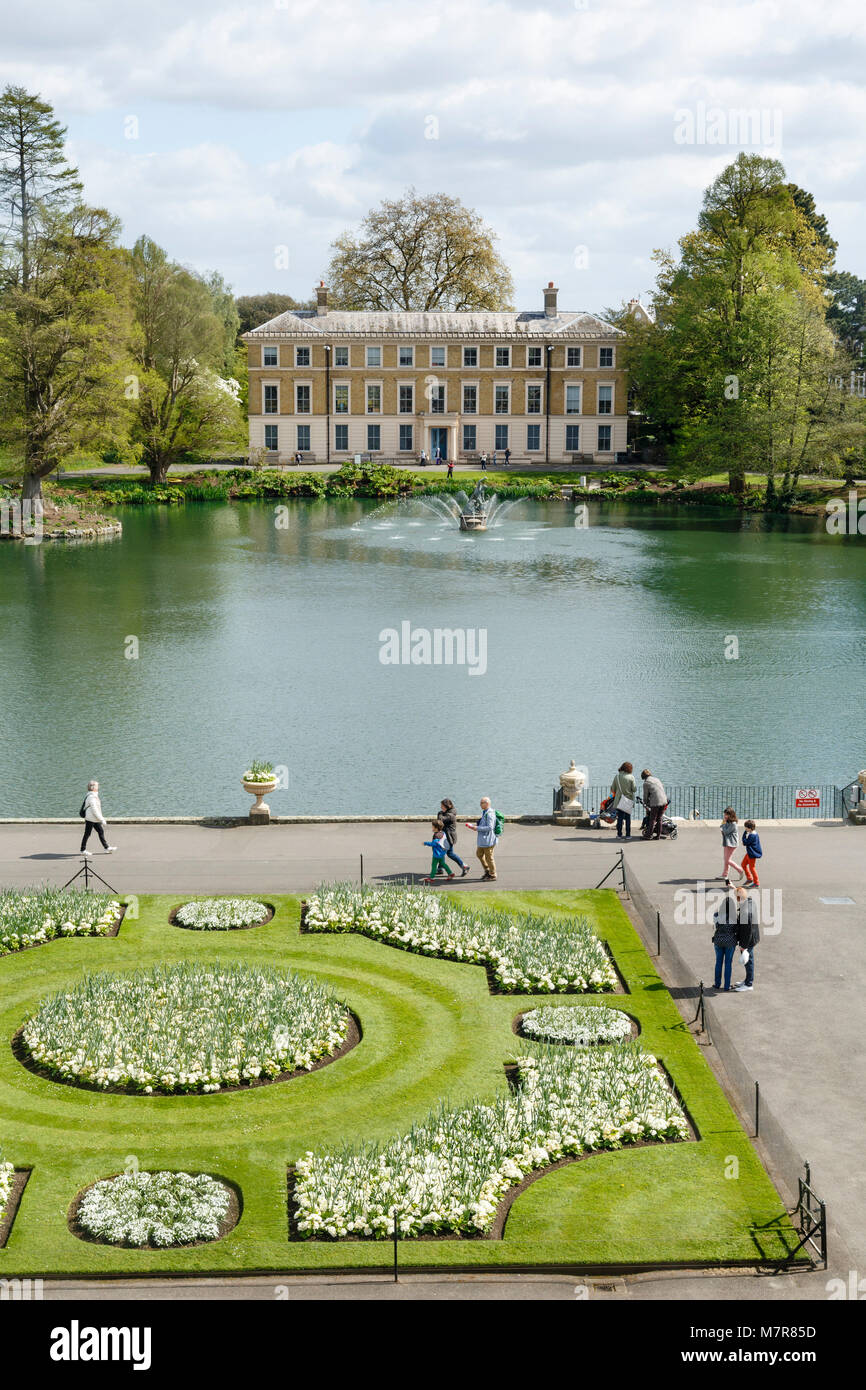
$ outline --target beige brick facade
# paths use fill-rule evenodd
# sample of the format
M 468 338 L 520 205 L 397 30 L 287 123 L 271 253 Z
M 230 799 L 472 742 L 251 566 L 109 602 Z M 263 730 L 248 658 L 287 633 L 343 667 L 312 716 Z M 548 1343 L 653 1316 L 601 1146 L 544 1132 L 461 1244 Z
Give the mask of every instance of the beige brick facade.
M 626 375 L 616 361 L 623 334 L 593 315 L 556 312 L 556 290 L 545 291 L 545 313 L 355 313 L 327 310 L 326 291 L 319 289 L 319 311 L 287 313 L 244 336 L 249 350 L 251 450 L 265 449 L 282 462 L 300 452 L 305 460 L 341 462 L 356 455 L 394 461 L 417 461 L 423 449 L 430 459 L 438 446 L 444 457 L 464 460 L 509 449 L 514 462 L 564 462 L 579 453 L 603 461 L 626 449 Z

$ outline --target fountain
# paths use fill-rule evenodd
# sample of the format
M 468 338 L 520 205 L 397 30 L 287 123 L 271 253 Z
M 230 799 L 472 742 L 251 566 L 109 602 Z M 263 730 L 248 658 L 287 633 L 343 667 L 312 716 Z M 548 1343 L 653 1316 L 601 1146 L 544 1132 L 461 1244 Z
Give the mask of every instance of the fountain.
M 496 501 L 495 495 L 489 499 L 486 498 L 484 480 L 478 482 L 471 498 L 467 499 L 466 506 L 461 508 L 459 520 L 460 529 L 466 531 L 473 531 L 486 530 L 492 509 Z
M 486 495 L 484 481 L 480 480 L 470 497 L 461 489 L 455 493 L 432 494 L 401 499 L 397 502 L 386 502 L 362 522 L 355 523 L 356 528 L 387 515 L 393 515 L 395 507 L 401 510 L 419 505 L 442 520 L 457 521 L 460 530 L 468 532 L 483 531 L 497 524 L 520 499 L 500 500 L 496 494 Z

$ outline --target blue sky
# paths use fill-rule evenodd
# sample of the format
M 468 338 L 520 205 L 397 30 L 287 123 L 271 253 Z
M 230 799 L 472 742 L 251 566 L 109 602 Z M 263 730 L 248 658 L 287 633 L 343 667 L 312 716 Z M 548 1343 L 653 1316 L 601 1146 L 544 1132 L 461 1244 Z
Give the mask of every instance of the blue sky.
M 541 5 L 522 0 L 440 0 L 436 7 L 407 6 L 404 0 L 256 0 L 252 3 L 153 0 L 147 9 L 100 0 L 44 0 L 5 19 L 0 78 L 42 93 L 68 127 L 70 152 L 83 174 L 87 196 L 122 217 L 125 241 L 147 232 L 183 263 L 223 273 L 239 294 L 274 289 L 306 298 L 327 264 L 330 242 L 384 197 L 397 196 L 411 183 L 424 193 L 448 192 L 478 210 L 499 237 L 499 246 L 514 275 L 518 307 L 540 305 L 541 285 L 554 278 L 566 309 L 597 309 L 647 291 L 653 282 L 652 249 L 671 246 L 694 224 L 704 187 L 741 148 L 782 158 L 789 178 L 812 190 L 840 245 L 836 264 L 866 277 L 862 210 L 866 186 L 864 62 L 865 15 L 838 0 L 816 7 L 804 0 L 733 0 L 721 5 L 688 0 L 555 0 Z M 755 131 L 739 123 L 738 111 L 757 112 Z

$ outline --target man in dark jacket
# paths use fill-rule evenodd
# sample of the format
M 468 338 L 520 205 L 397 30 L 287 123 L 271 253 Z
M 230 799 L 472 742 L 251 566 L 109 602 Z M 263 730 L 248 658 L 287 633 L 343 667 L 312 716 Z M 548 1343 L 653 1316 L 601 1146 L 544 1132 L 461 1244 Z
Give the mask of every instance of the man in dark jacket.
M 643 781 L 643 798 L 646 811 L 647 821 L 643 833 L 644 838 L 661 838 L 661 825 L 663 813 L 668 801 L 663 785 L 659 778 L 655 777 L 649 769 L 644 769 L 641 774 Z
M 743 981 L 733 987 L 736 992 L 752 991 L 754 986 L 754 950 L 760 939 L 758 916 L 754 901 L 743 887 L 737 887 L 736 892 L 738 906 L 737 915 L 737 943 L 743 956 L 746 974 Z
M 733 894 L 727 894 L 714 916 L 714 933 L 712 939 L 715 950 L 715 965 L 714 986 L 716 990 L 722 989 L 722 973 L 724 969 L 724 992 L 731 992 L 731 974 L 733 957 L 738 941 L 738 913 L 737 900 Z

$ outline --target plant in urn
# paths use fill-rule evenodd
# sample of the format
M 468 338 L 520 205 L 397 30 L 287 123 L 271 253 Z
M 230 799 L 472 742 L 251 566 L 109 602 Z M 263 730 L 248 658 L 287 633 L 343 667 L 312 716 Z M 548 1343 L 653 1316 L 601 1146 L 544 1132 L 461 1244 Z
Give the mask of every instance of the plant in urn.
M 244 790 L 255 797 L 255 801 L 250 810 L 250 820 L 268 824 L 270 816 L 269 806 L 263 801 L 263 797 L 277 786 L 277 778 L 272 763 L 259 760 L 254 760 L 244 775 L 242 781 Z

